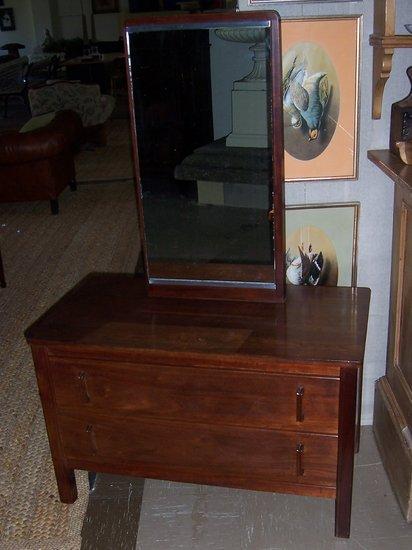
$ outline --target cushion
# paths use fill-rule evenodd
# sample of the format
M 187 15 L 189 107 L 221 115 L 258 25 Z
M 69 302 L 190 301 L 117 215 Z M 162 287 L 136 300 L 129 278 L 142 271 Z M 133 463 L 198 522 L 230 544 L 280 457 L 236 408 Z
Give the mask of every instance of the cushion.
M 53 112 L 33 117 L 20 129 L 19 133 L 24 133 L 32 131 L 43 127 L 48 125 L 56 116 L 56 112 Z

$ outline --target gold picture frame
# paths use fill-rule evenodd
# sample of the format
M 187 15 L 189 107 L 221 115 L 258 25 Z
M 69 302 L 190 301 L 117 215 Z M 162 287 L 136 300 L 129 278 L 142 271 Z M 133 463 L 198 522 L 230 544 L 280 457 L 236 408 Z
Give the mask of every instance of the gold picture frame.
M 285 218 L 286 268 L 287 284 L 302 284 L 330 286 L 357 286 L 357 264 L 358 230 L 360 205 L 357 201 L 348 203 L 337 203 L 294 205 L 287 206 Z M 310 261 L 319 264 L 313 266 L 315 277 L 299 273 L 306 261 L 306 268 L 309 268 L 308 259 L 302 259 L 302 255 L 307 256 Z M 320 266 L 319 280 L 316 282 L 316 271 Z M 296 263 L 292 266 L 294 259 Z
M 282 34 L 284 101 L 285 149 L 285 178 L 288 182 L 338 179 L 358 179 L 359 86 L 360 44 L 362 15 L 349 16 L 317 17 L 282 19 Z M 312 103 L 316 108 L 312 109 L 310 102 L 314 96 Z

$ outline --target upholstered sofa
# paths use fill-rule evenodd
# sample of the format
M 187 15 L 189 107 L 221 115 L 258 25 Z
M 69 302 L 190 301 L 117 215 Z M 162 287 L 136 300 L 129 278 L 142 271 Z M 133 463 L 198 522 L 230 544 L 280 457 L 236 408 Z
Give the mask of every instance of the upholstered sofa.
M 69 184 L 73 190 L 77 187 L 75 181 L 74 148 L 75 144 L 79 139 L 82 129 L 81 121 L 78 115 L 72 111 L 64 111 L 55 114 L 45 125 L 33 130 L 24 132 L 13 131 L 0 134 L 0 202 L 12 202 L 46 200 L 50 201 L 52 214 L 58 214 L 58 196 Z
M 106 135 L 104 129 L 104 124 L 112 113 L 115 106 L 115 99 L 111 96 L 101 94 L 99 86 L 91 84 L 83 84 L 75 82 L 65 81 L 59 81 L 29 90 L 29 100 L 31 111 L 33 116 L 41 115 L 46 113 L 68 109 L 72 110 L 79 114 L 84 128 L 84 141 L 91 141 L 101 145 L 106 144 Z

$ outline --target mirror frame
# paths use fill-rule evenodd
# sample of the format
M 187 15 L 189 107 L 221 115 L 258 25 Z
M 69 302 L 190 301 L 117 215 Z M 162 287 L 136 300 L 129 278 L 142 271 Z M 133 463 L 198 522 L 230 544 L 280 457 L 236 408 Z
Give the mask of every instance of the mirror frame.
M 182 14 L 169 12 L 165 15 L 143 15 L 125 22 L 124 35 L 132 142 L 139 226 L 146 284 L 148 294 L 154 296 L 181 298 L 254 301 L 265 302 L 282 302 L 285 298 L 285 287 L 284 200 L 284 161 L 281 40 L 280 17 L 276 11 L 265 11 L 243 12 L 226 11 L 224 12 L 210 12 L 199 14 Z M 163 279 L 151 280 L 144 221 L 143 197 L 140 174 L 138 139 L 133 89 L 132 65 L 129 34 L 138 32 L 173 29 L 203 29 L 231 26 L 249 26 L 259 25 L 269 29 L 270 47 L 270 66 L 268 100 L 271 100 L 271 117 L 277 123 L 271 125 L 272 131 L 271 150 L 273 209 L 268 214 L 273 225 L 273 236 L 274 250 L 273 283 L 254 284 L 235 281 L 222 281 Z

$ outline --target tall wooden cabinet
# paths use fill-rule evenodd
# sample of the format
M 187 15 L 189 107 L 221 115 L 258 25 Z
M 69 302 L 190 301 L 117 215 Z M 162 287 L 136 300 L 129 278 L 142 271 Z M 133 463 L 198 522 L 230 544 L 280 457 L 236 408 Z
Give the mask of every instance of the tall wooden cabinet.
M 407 520 L 412 522 L 412 166 L 405 165 L 399 158 L 388 151 L 370 151 L 369 156 L 395 183 L 391 287 L 390 310 L 386 375 L 377 381 L 376 388 L 374 420 L 374 431 L 383 462 L 402 510 Z

